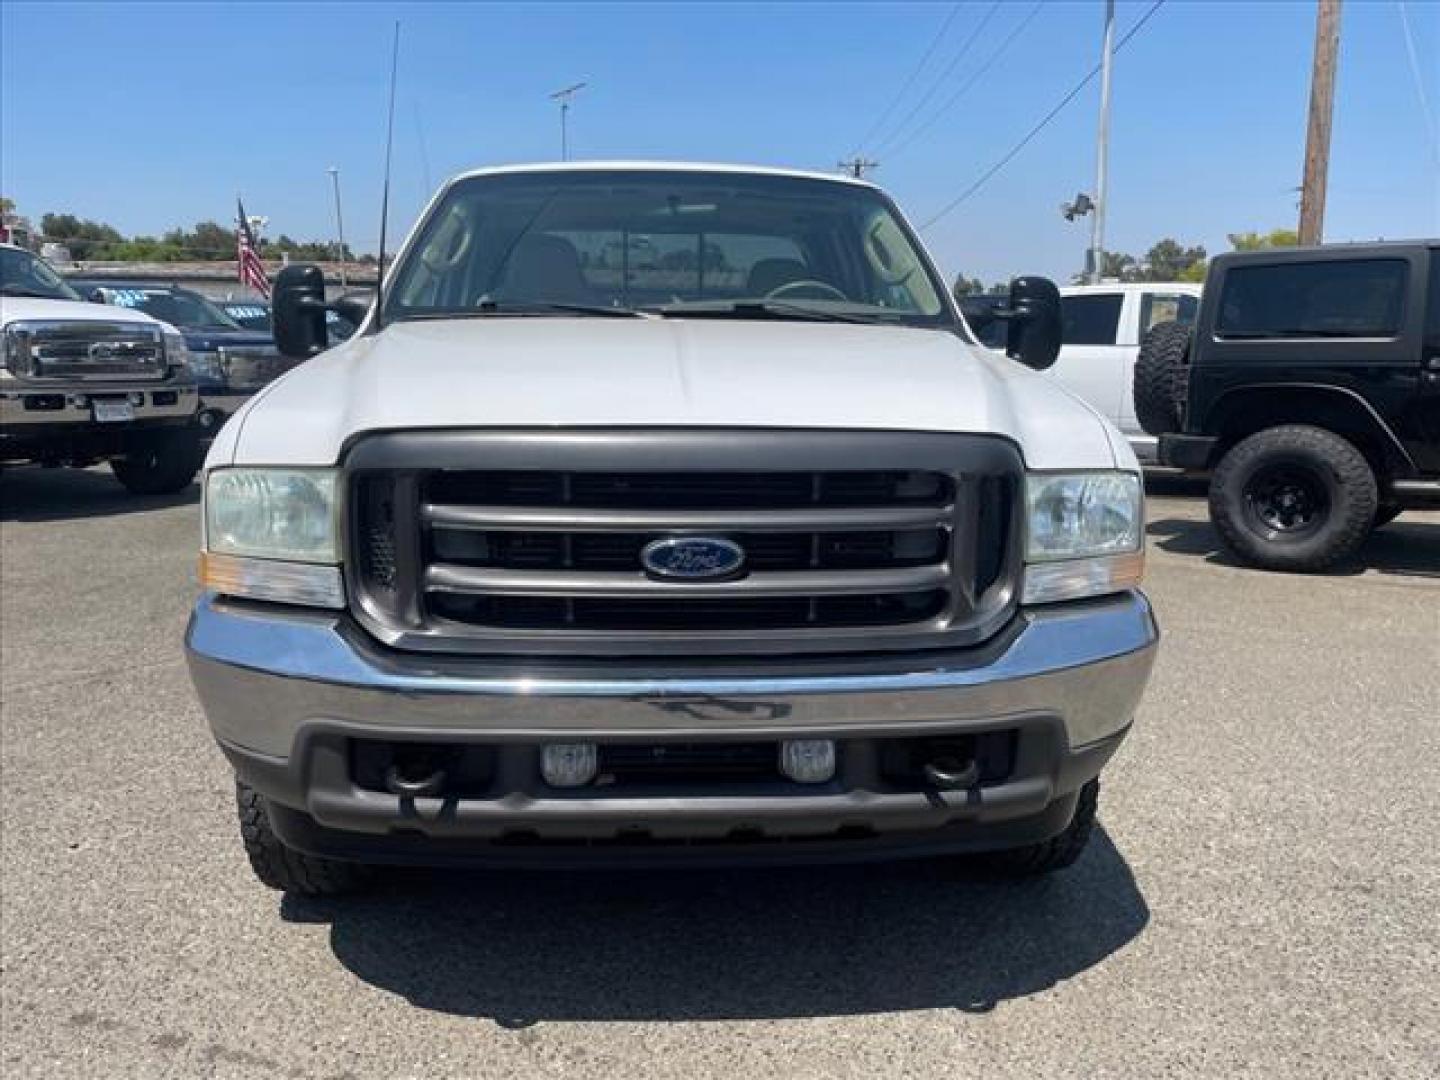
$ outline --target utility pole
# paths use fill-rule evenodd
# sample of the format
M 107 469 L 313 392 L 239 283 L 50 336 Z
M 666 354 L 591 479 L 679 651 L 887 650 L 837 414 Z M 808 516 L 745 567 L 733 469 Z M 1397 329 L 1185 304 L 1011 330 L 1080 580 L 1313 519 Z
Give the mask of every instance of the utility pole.
M 331 165 L 327 170 L 332 180 L 339 247 L 338 255 L 340 264 L 339 271 L 342 288 L 348 288 L 347 276 L 345 263 L 346 253 L 343 231 L 343 219 L 341 209 L 341 200 L 338 180 L 339 168 Z
M 1339 43 L 1341 0 L 1318 0 L 1315 43 L 1298 235 L 1301 246 L 1318 245 L 1322 242 L 1333 112 L 1334 86 Z
M 879 163 L 873 160 L 863 158 L 858 155 L 852 159 L 839 161 L 836 165 L 844 172 L 857 179 L 863 179 L 865 172 L 878 167 Z
M 561 157 L 562 161 L 568 160 L 568 135 L 567 124 L 570 102 L 574 95 L 587 86 L 587 82 L 582 81 L 548 95 L 550 99 L 558 102 L 560 111 Z
M 1096 184 L 1093 206 L 1091 246 L 1086 258 L 1087 279 L 1092 284 L 1100 284 L 1104 266 L 1104 230 L 1106 213 L 1108 208 L 1108 152 L 1110 125 L 1112 63 L 1114 47 L 1114 0 L 1105 0 L 1105 22 L 1102 43 L 1100 106 L 1097 140 Z

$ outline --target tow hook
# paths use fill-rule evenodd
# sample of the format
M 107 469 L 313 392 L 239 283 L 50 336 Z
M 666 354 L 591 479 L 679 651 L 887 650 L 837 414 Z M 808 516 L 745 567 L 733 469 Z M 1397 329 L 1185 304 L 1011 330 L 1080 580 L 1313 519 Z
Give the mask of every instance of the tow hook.
M 384 779 L 386 788 L 390 793 L 405 798 L 415 798 L 437 796 L 444 788 L 447 775 L 445 770 L 424 761 L 419 762 L 393 763 L 387 768 Z
M 963 764 L 953 758 L 943 757 L 924 765 L 923 772 L 928 782 L 936 788 L 943 790 L 952 790 L 967 789 L 975 786 L 980 777 L 979 763 L 973 760 Z

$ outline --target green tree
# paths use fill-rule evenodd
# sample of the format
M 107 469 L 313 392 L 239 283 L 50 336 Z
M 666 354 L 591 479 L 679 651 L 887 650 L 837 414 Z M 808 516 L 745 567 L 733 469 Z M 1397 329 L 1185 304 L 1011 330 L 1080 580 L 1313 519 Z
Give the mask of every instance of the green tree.
M 1262 234 L 1251 231 L 1228 234 L 1227 238 L 1235 251 L 1249 251 L 1273 248 L 1299 246 L 1299 236 L 1297 231 L 1285 228 L 1276 228 L 1267 233 Z
M 1143 280 L 1160 282 L 1182 280 L 1195 280 L 1185 275 L 1193 274 L 1197 265 L 1202 278 L 1207 258 L 1206 249 L 1202 246 L 1184 247 L 1172 238 L 1165 238 L 1152 245 L 1144 259 Z
M 952 289 L 952 293 L 957 300 L 967 296 L 985 293 L 984 283 L 978 278 L 968 278 L 962 273 L 956 276 Z

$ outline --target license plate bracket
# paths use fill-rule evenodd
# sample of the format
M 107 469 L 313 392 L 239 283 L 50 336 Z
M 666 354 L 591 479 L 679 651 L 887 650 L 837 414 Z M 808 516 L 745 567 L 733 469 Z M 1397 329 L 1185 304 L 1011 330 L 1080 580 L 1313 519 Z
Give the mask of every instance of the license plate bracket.
M 94 420 L 98 423 L 112 423 L 133 421 L 134 417 L 134 408 L 131 402 L 126 398 L 96 398 L 92 400 Z

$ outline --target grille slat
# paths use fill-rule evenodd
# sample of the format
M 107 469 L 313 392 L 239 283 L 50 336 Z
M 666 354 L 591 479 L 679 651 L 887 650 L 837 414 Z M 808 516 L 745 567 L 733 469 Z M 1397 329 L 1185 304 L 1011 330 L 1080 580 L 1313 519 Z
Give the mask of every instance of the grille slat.
M 831 508 L 752 511 L 736 510 L 634 510 L 614 511 L 552 507 L 475 506 L 429 503 L 422 508 L 422 516 L 431 526 L 482 531 L 556 532 L 633 532 L 645 530 L 668 532 L 720 530 L 731 532 L 878 531 L 947 526 L 951 520 L 950 506 L 923 506 Z
M 948 585 L 949 569 L 943 564 L 890 570 L 762 572 L 727 581 L 656 581 L 641 573 L 496 570 L 471 568 L 447 564 L 431 564 L 424 574 L 424 587 L 429 592 L 516 596 L 671 600 L 728 597 L 844 596 L 929 591 Z
M 1010 444 L 984 437 L 800 432 L 761 435 L 655 431 L 651 432 L 423 436 L 426 453 L 412 452 L 384 471 L 362 466 L 354 476 L 359 610 L 385 623 L 390 644 L 443 651 L 651 655 L 845 651 L 951 645 L 983 639 L 999 627 L 1012 602 L 1019 555 L 1012 497 L 1022 468 Z M 744 549 L 744 565 L 731 577 L 716 580 L 660 578 L 645 571 L 641 551 L 654 540 L 689 535 L 726 539 Z M 726 461 L 761 459 L 800 467 L 769 472 L 725 468 Z M 676 462 L 675 471 L 615 467 L 620 463 Z M 490 445 L 505 467 L 482 465 Z M 378 445 L 409 438 L 398 434 L 372 437 Z M 839 468 L 818 467 L 832 453 Z M 475 466 L 462 464 L 473 446 Z M 757 454 L 756 439 L 772 444 Z

